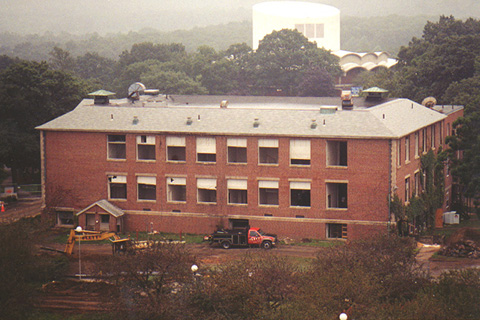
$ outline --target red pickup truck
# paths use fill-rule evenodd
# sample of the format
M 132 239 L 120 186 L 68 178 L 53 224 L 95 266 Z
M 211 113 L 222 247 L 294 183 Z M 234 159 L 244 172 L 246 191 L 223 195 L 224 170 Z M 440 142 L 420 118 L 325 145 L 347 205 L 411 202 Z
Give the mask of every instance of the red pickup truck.
M 260 228 L 250 228 L 248 227 L 244 229 L 226 230 L 218 230 L 211 234 L 204 237 L 204 241 L 208 241 L 212 244 L 220 244 L 221 248 L 228 249 L 232 246 L 258 246 L 265 249 L 269 249 L 277 244 L 277 239 L 276 235 L 267 234 L 263 232 Z

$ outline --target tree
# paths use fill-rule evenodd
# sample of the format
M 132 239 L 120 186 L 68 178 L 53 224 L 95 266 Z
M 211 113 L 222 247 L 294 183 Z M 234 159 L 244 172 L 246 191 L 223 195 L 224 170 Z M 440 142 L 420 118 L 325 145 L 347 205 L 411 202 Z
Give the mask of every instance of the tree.
M 305 71 L 304 78 L 299 84 L 296 90 L 299 96 L 314 96 L 319 97 L 336 96 L 338 92 L 335 88 L 334 83 L 332 77 L 326 70 L 319 67 L 314 67 Z
M 67 72 L 73 72 L 73 71 L 75 67 L 75 62 L 74 58 L 72 58 L 69 52 L 60 48 L 55 46 L 49 54 L 50 56 L 50 65 L 52 69 Z
M 90 80 L 101 87 L 107 88 L 111 87 L 116 75 L 117 69 L 117 65 L 116 61 L 101 56 L 97 53 L 93 53 L 87 52 L 85 55 L 77 57 L 75 63 L 75 74 L 84 79 Z
M 341 71 L 338 62 L 338 58 L 333 55 L 328 51 L 318 48 L 315 43 L 311 42 L 299 32 L 295 30 L 284 29 L 279 31 L 274 31 L 262 39 L 257 50 L 250 59 L 247 60 L 247 66 L 250 79 L 255 88 L 260 88 L 262 92 L 259 93 L 282 91 L 284 95 L 297 95 L 297 89 L 307 70 L 322 69 L 329 73 L 333 77 L 340 75 Z
M 126 51 L 122 52 L 120 56 L 119 63 L 122 66 L 126 66 L 136 62 L 140 62 L 148 60 L 157 60 L 161 62 L 169 61 L 176 55 L 181 55 L 185 54 L 185 47 L 181 44 L 177 43 L 167 44 L 154 44 L 151 42 L 144 42 L 133 44 L 130 52 Z
M 80 80 L 68 73 L 50 69 L 47 63 L 28 62 L 24 61 L 12 65 L 0 73 L 0 96 L 2 103 L 0 107 L 0 137 L 0 163 L 12 168 L 12 175 L 14 182 L 20 182 L 24 179 L 31 181 L 33 172 L 38 175 L 40 166 L 39 134 L 35 129 L 35 127 L 55 118 L 74 108 L 89 91 L 86 85 Z

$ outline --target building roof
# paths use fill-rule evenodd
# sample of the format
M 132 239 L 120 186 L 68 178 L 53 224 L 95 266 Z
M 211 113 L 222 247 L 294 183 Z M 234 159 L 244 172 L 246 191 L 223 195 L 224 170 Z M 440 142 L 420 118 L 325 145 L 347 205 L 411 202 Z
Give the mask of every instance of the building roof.
M 124 215 L 124 211 L 113 204 L 104 199 L 97 201 L 75 214 L 78 216 L 89 210 L 93 207 L 98 206 L 104 210 L 108 213 L 118 218 L 119 217 Z
M 332 6 L 317 3 L 294 1 L 271 1 L 269 2 L 264 2 L 253 5 L 253 10 L 265 13 L 270 15 L 277 16 L 289 17 L 294 18 L 318 18 L 329 17 L 333 15 L 340 15 L 340 10 Z
M 112 100 L 109 105 L 94 105 L 93 99 L 85 99 L 72 111 L 38 127 L 39 130 L 65 131 L 151 133 L 223 135 L 236 136 L 240 135 L 360 138 L 398 138 L 444 119 L 445 115 L 407 99 L 397 99 L 369 108 L 355 106 L 352 110 L 342 110 L 340 106 L 332 115 L 321 112 L 322 106 L 333 106 L 322 102 L 335 101 L 340 104 L 340 98 L 256 97 L 183 96 L 172 96 L 167 99 L 163 96 L 146 97 L 142 96 L 141 100 L 133 103 L 126 99 Z M 226 108 L 220 108 L 220 101 L 228 99 L 229 103 Z M 254 122 L 259 122 L 258 126 L 253 126 Z

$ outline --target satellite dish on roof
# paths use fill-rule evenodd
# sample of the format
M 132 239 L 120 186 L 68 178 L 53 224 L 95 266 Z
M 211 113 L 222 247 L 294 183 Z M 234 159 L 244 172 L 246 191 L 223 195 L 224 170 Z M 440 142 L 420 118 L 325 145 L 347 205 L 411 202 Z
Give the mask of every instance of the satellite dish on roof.
M 146 88 L 142 83 L 138 82 L 136 82 L 129 86 L 128 91 L 128 98 L 132 100 L 139 100 L 140 94 L 142 94 Z
M 426 98 L 422 101 L 422 105 L 426 107 L 430 108 L 434 107 L 437 103 L 437 101 L 433 96 L 432 98 L 431 96 Z

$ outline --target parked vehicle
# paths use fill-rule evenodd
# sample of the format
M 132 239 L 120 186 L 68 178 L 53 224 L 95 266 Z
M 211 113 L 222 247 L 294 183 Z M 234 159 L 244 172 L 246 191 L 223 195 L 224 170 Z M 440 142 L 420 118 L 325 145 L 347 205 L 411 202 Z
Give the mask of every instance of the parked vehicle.
M 204 241 L 208 241 L 212 244 L 219 244 L 222 248 L 227 249 L 233 246 L 257 246 L 265 249 L 269 249 L 277 244 L 277 239 L 276 235 L 267 234 L 263 232 L 260 228 L 253 228 L 247 227 L 242 229 L 224 230 L 218 230 L 211 234 L 204 237 Z

